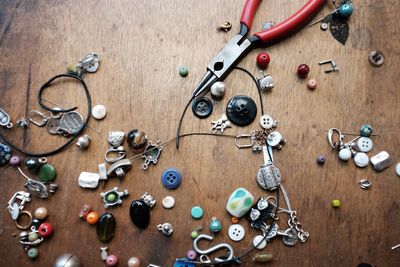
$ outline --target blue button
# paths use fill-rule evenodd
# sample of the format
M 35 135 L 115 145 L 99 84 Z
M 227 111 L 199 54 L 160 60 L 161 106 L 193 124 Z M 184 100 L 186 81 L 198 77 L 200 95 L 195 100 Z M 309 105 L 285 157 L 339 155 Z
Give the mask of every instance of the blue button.
M 195 267 L 195 264 L 183 262 L 184 261 L 190 261 L 186 258 L 182 258 L 177 260 L 176 259 L 175 265 L 174 263 L 173 267 Z
M 198 206 L 194 206 L 193 208 L 192 206 L 191 213 L 192 218 L 197 219 L 198 219 L 202 218 L 203 214 L 203 212 L 202 208 Z
M 173 168 L 169 168 L 165 170 L 162 175 L 162 182 L 165 187 L 169 189 L 173 189 L 178 187 L 181 183 L 181 175 L 179 171 L 177 169 Z

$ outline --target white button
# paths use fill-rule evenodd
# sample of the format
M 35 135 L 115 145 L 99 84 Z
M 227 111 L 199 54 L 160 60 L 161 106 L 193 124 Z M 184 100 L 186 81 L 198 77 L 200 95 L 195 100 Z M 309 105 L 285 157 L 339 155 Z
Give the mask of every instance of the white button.
M 367 137 L 360 137 L 357 142 L 357 146 L 361 152 L 366 152 L 366 153 L 372 150 L 373 146 L 373 143 L 371 139 Z
M 350 159 L 352 155 L 351 150 L 348 148 L 344 148 L 340 150 L 339 153 L 339 158 L 344 161 L 346 161 Z
M 107 112 L 106 108 L 102 105 L 97 105 L 92 108 L 92 115 L 95 119 L 100 120 L 105 118 L 107 114 Z
M 396 173 L 399 177 L 400 175 L 400 162 L 398 163 L 397 163 L 396 167 L 395 171 L 396 169 Z
M 268 115 L 264 115 L 262 116 L 261 116 L 259 121 L 262 128 L 266 129 L 270 129 L 274 127 L 275 123 L 274 119 L 270 116 Z
M 267 244 L 266 240 L 263 240 L 261 243 L 262 238 L 263 239 L 265 238 L 261 235 L 258 235 L 254 237 L 253 241 L 253 245 L 256 249 L 260 249 L 260 250 L 265 248 Z
M 243 239 L 245 234 L 245 229 L 239 224 L 234 224 L 229 227 L 228 232 L 229 238 L 234 241 L 239 241 Z
M 363 168 L 361 167 L 365 167 L 367 166 L 369 162 L 369 158 L 368 155 L 362 152 L 360 152 L 356 154 L 354 158 L 354 162 L 357 166 Z
M 162 201 L 162 206 L 167 209 L 171 209 L 174 206 L 175 202 L 174 198 L 171 196 L 166 196 Z
M 270 133 L 267 138 L 267 144 L 272 147 L 276 147 L 277 146 L 281 143 L 282 139 L 282 135 L 279 132 L 275 131 L 271 133 Z

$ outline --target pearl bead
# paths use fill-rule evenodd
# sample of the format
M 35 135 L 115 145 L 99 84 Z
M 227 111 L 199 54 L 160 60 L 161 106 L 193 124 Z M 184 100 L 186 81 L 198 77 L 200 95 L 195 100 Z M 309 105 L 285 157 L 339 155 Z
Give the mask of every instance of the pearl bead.
M 211 86 L 210 93 L 213 99 L 216 100 L 221 100 L 225 94 L 225 83 L 220 81 L 216 82 Z
M 128 267 L 139 267 L 140 265 L 140 260 L 136 257 L 131 257 L 128 261 Z
M 265 52 L 260 52 L 262 53 L 259 53 L 256 60 L 257 66 L 261 69 L 266 69 L 268 66 L 270 62 L 270 58 L 269 54 Z
M 114 255 L 110 255 L 108 256 L 107 257 L 105 261 L 106 265 L 107 266 L 116 266 L 118 262 L 118 258 Z
M 34 217 L 40 220 L 44 220 L 48 215 L 48 210 L 44 207 L 40 207 L 36 209 L 34 213 Z
M 297 71 L 298 76 L 303 79 L 307 77 L 307 76 L 310 71 L 310 70 L 309 66 L 305 64 L 302 64 L 298 66 Z
M 317 86 L 317 81 L 314 79 L 310 79 L 309 81 L 308 79 L 307 86 L 309 89 L 315 89 Z

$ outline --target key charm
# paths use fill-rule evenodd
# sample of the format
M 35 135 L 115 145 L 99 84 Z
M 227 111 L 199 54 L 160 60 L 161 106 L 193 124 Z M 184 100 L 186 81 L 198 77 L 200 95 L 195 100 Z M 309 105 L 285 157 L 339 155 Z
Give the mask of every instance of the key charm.
M 281 179 L 281 174 L 278 168 L 273 164 L 272 153 L 272 148 L 269 146 L 263 146 L 264 163 L 260 168 L 257 173 L 257 183 L 263 188 L 270 191 L 274 191 L 275 190 L 279 187 Z

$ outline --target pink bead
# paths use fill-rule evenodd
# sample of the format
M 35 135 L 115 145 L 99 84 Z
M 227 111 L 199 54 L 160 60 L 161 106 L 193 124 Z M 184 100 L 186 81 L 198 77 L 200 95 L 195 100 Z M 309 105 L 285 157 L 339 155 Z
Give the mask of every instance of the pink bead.
M 105 261 L 106 265 L 107 266 L 116 266 L 118 262 L 118 258 L 114 255 L 110 255 L 108 256 L 107 257 Z
M 13 166 L 19 166 L 21 162 L 21 161 L 20 157 L 16 156 L 12 156 L 10 159 L 10 164 Z
M 190 260 L 195 260 L 197 257 L 197 253 L 193 250 L 189 250 L 187 253 L 187 258 Z
M 140 265 L 140 260 L 136 257 L 131 257 L 128 261 L 128 267 L 139 267 Z
M 317 81 L 314 79 L 309 79 L 307 83 L 307 87 L 310 89 L 315 89 L 317 86 Z

